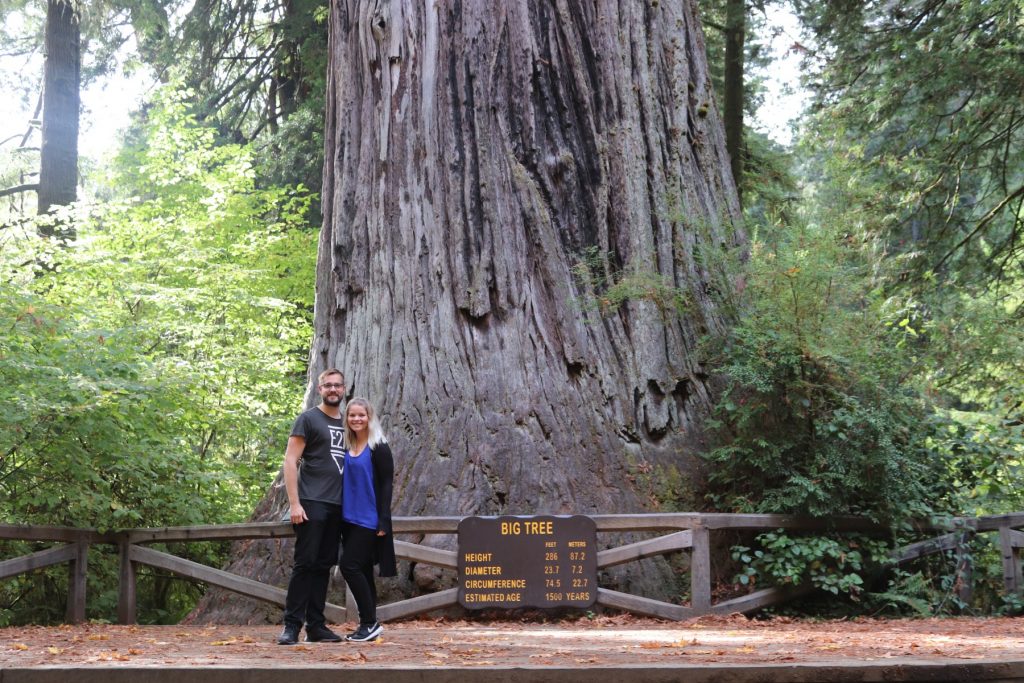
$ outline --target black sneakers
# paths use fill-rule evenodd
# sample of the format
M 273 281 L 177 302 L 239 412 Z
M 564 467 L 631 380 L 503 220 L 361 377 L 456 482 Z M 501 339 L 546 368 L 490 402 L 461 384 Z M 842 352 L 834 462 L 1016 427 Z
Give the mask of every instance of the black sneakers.
M 339 642 L 344 639 L 324 625 L 314 626 L 307 625 L 305 642 L 313 643 L 320 642 Z M 381 636 L 383 629 L 378 622 L 368 625 L 362 624 L 353 632 L 347 636 L 344 640 L 359 642 L 373 641 Z M 297 625 L 286 624 L 277 640 L 278 645 L 292 645 L 297 644 L 301 627 Z
M 277 644 L 282 645 L 292 645 L 297 644 L 301 625 L 286 624 L 283 629 L 277 640 Z
M 306 630 L 306 642 L 342 642 L 342 637 L 335 633 L 324 625 L 314 626 L 307 625 Z
M 383 628 L 378 621 L 371 624 L 360 624 L 358 628 L 346 637 L 346 640 L 356 642 L 363 642 L 372 641 L 380 637 L 383 632 Z

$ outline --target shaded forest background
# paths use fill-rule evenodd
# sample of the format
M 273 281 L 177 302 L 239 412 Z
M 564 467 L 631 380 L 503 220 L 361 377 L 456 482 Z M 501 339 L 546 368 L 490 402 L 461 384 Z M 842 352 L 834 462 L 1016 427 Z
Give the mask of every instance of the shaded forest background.
M 733 273 L 732 289 L 717 293 L 735 322 L 726 335 L 704 340 L 708 362 L 722 377 L 705 463 L 706 487 L 697 493 L 665 471 L 633 471 L 649 493 L 648 509 L 867 515 L 902 528 L 915 517 L 1020 511 L 1022 448 L 1022 274 L 1024 19 L 1018 2 L 1007 0 L 835 3 L 701 2 L 707 50 L 742 200 L 749 247 L 744 258 L 719 265 Z M 158 81 L 107 160 L 77 159 L 69 189 L 66 144 L 52 175 L 44 162 L 51 145 L 44 108 L 0 149 L 0 517 L 4 522 L 112 527 L 238 522 L 248 518 L 280 467 L 287 428 L 303 402 L 313 317 L 313 286 L 320 213 L 328 7 L 312 0 L 197 0 L 107 0 L 91 3 L 22 1 L 4 4 L 0 52 L 27 57 L 58 37 L 64 42 L 63 87 L 72 89 L 120 69 L 151 69 Z M 975 602 L 959 603 L 951 561 L 935 561 L 912 572 L 884 571 L 884 553 L 897 539 L 793 538 L 774 532 L 736 547 L 728 589 L 807 580 L 842 598 L 829 608 L 891 613 L 1020 612 L 1021 603 L 1002 597 L 997 551 L 978 538 L 967 555 L 975 565 Z M 764 96 L 766 13 L 785 6 L 803 25 L 804 84 L 813 96 L 792 146 L 782 147 L 748 125 Z M 61 619 L 65 578 L 58 570 L 0 582 L 0 625 Z M 174 623 L 191 609 L 203 588 L 156 572 L 140 575 L 140 620 Z M 643 297 L 674 307 L 677 295 L 653 274 L 631 269 L 603 279 L 600 299 L 575 303 L 605 311 Z M 116 612 L 116 556 L 96 555 L 88 615 L 109 620 Z M 6 85 L 38 98 L 46 74 L 3 73 Z M 177 551 L 214 566 L 225 563 L 227 547 L 195 544 Z M 0 557 L 28 553 L 28 544 L 0 541 Z M 599 254 L 580 253 L 577 272 L 591 274 Z M 71 21 L 49 39 L 56 13 Z

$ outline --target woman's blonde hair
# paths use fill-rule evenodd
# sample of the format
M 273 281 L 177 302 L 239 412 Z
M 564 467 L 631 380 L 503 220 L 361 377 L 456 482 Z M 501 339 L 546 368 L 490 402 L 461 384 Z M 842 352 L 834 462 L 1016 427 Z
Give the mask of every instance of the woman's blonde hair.
M 348 416 L 349 410 L 352 406 L 357 405 L 363 407 L 366 411 L 368 418 L 368 444 L 371 448 L 381 443 L 386 443 L 386 438 L 384 434 L 375 410 L 372 405 L 367 399 L 360 397 L 355 397 L 346 404 L 344 414 L 345 438 L 345 447 L 348 448 L 353 444 L 355 436 L 354 431 L 349 428 L 348 421 Z

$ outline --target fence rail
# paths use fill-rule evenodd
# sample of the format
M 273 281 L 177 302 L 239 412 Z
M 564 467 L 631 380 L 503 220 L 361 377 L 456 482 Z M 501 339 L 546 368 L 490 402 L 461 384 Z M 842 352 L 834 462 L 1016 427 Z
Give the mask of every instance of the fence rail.
M 750 612 L 793 599 L 814 590 L 809 586 L 769 588 L 719 603 L 712 602 L 711 531 L 733 530 L 841 531 L 885 534 L 890 529 L 861 518 L 849 517 L 823 519 L 774 514 L 667 513 L 663 514 L 604 514 L 591 516 L 599 533 L 628 532 L 662 532 L 656 537 L 598 551 L 598 570 L 670 553 L 690 551 L 690 606 L 679 605 L 598 587 L 597 604 L 645 615 L 677 620 L 710 613 Z M 101 533 L 96 530 L 46 526 L 0 525 L 0 540 L 55 541 L 63 545 L 0 562 L 0 580 L 64 562 L 69 565 L 69 593 L 66 620 L 73 623 L 84 621 L 88 554 L 91 544 L 118 545 L 120 558 L 118 618 L 120 623 L 136 622 L 136 572 L 138 565 L 147 565 L 283 607 L 286 590 L 146 547 L 150 543 L 279 539 L 294 536 L 291 523 L 255 523 L 131 529 Z M 919 534 L 941 533 L 893 551 L 892 560 L 899 565 L 936 553 L 954 551 L 961 569 L 969 564 L 960 561 L 966 544 L 974 534 L 996 532 L 999 536 L 1005 592 L 1020 594 L 1023 587 L 1021 554 L 1024 547 L 1024 512 L 974 518 L 958 517 L 914 524 Z M 379 619 L 386 621 L 457 605 L 457 587 L 378 606 Z M 453 570 L 457 568 L 457 552 L 398 540 L 394 541 L 397 558 Z M 394 517 L 394 534 L 455 534 L 463 517 Z M 330 621 L 341 622 L 355 618 L 355 604 L 349 594 L 344 607 L 328 603 L 325 613 Z M 969 600 L 969 580 L 962 581 L 961 599 Z

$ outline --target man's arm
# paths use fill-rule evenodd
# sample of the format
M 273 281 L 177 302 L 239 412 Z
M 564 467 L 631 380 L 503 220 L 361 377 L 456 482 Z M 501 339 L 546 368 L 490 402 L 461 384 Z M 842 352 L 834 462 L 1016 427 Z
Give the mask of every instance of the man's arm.
M 284 462 L 284 482 L 290 508 L 290 521 L 294 524 L 300 524 L 308 520 L 304 510 L 299 501 L 298 486 L 298 464 L 305 447 L 305 438 L 293 435 L 288 438 Z

